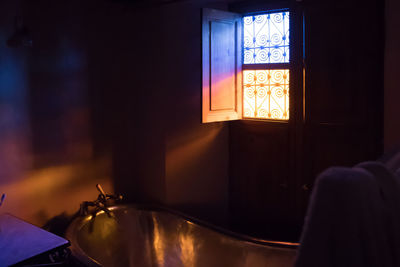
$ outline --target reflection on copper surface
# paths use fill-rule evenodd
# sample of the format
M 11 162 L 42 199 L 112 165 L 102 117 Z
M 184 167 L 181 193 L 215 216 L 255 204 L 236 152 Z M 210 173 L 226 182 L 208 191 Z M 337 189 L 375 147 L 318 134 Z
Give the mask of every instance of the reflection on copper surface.
M 164 242 L 160 232 L 160 228 L 156 217 L 152 217 L 153 225 L 153 246 L 155 255 L 155 259 L 157 266 L 164 266 Z
M 211 229 L 189 221 L 182 217 L 166 211 L 139 209 L 134 206 L 111 207 L 116 219 L 110 218 L 105 213 L 99 213 L 94 220 L 94 231 L 89 231 L 89 221 L 84 218 L 79 218 L 74 221 L 67 231 L 67 238 L 72 242 L 72 254 L 83 263 L 92 266 L 97 263 L 106 266 L 165 267 L 292 267 L 296 253 L 296 245 L 294 244 L 283 247 L 276 247 L 268 243 L 243 239 L 228 233 Z M 102 227 L 109 227 L 106 221 L 113 220 L 118 223 L 117 231 L 112 230 L 110 235 L 102 235 Z
M 195 255 L 194 242 L 194 238 L 191 234 L 189 231 L 189 233 L 185 232 L 186 233 L 180 233 L 179 236 L 179 241 L 181 252 L 181 257 L 183 265 L 183 266 L 188 267 L 194 266 L 195 262 Z

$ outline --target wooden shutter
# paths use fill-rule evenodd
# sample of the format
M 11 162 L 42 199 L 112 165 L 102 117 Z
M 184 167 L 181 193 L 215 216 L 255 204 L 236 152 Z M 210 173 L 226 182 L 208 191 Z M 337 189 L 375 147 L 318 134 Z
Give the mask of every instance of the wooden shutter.
M 202 123 L 219 121 L 236 120 L 241 118 L 242 114 L 242 74 L 241 70 L 242 60 L 242 36 L 241 32 L 242 24 L 242 17 L 238 14 L 222 11 L 210 9 L 203 9 L 202 36 L 202 71 L 202 102 Z

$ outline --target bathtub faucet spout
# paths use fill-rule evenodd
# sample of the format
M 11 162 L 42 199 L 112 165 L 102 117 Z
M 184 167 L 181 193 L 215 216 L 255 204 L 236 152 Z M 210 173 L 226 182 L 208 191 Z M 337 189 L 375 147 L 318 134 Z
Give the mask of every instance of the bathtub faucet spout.
M 89 207 L 94 207 L 94 209 L 92 213 L 93 216 L 95 216 L 97 212 L 101 210 L 105 212 L 109 217 L 113 217 L 111 212 L 107 207 L 107 202 L 110 200 L 114 200 L 119 201 L 123 199 L 122 195 L 118 194 L 119 195 L 114 195 L 106 194 L 102 188 L 100 184 L 96 184 L 96 187 L 99 192 L 98 198 L 94 201 L 85 201 L 81 203 L 79 212 L 80 216 L 84 216 L 88 215 L 89 211 Z

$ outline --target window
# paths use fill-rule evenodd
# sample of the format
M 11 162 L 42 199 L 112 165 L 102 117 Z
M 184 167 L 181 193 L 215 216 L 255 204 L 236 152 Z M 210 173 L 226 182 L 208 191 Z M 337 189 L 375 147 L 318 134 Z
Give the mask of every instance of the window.
M 277 12 L 243 17 L 243 49 L 244 53 L 243 60 L 243 118 L 271 119 L 276 120 L 289 120 L 289 58 L 290 54 L 289 39 L 289 12 Z
M 243 119 L 275 120 L 284 121 L 290 120 L 290 103 L 289 99 L 290 85 L 289 79 L 290 75 L 290 12 L 286 10 L 267 12 L 245 16 L 228 12 L 208 9 L 203 9 L 203 122 L 221 121 Z
M 243 117 L 246 118 L 274 119 L 287 120 L 289 119 L 289 69 L 269 69 L 267 70 L 244 70 L 243 73 L 244 78 L 243 85 Z
M 243 19 L 243 39 L 244 59 L 243 57 L 244 64 L 282 63 L 289 63 L 289 12 L 279 12 L 277 13 L 271 13 L 249 16 L 245 16 Z

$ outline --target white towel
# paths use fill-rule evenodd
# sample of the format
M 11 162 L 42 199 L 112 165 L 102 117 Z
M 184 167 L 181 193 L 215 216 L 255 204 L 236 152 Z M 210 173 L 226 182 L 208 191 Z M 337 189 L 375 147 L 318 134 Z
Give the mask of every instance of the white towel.
M 362 168 L 351 168 L 333 167 L 318 175 L 312 195 L 304 226 L 301 242 L 295 266 L 300 267 L 379 267 L 391 266 L 389 258 L 388 243 L 385 234 L 383 203 L 377 181 L 372 174 Z
M 363 168 L 373 174 L 378 184 L 380 191 L 382 200 L 384 205 L 383 210 L 385 213 L 382 219 L 385 224 L 385 234 L 389 245 L 388 249 L 389 253 L 390 266 L 400 266 L 400 186 L 399 179 L 383 164 L 379 162 L 363 162 L 355 167 Z

